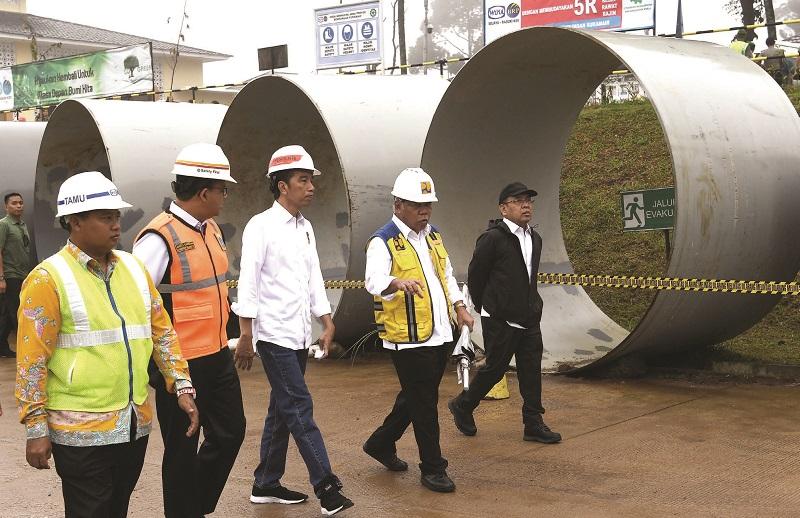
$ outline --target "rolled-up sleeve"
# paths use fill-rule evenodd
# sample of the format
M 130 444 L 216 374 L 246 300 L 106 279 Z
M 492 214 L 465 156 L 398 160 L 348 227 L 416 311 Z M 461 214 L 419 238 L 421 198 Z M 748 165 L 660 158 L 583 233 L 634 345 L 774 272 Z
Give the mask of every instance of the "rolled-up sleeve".
M 310 304 L 310 310 L 313 316 L 318 318 L 331 313 L 331 306 L 326 294 L 318 253 L 316 247 L 316 242 L 312 227 L 308 224 L 308 232 L 310 243 L 313 247 L 313 254 L 311 254 L 311 268 L 309 284 Z
M 368 292 L 375 296 L 380 296 L 385 300 L 392 300 L 396 293 L 391 293 L 385 296 L 381 294 L 386 290 L 395 277 L 390 275 L 392 259 L 390 254 L 385 244 L 379 238 L 373 238 L 368 245 L 366 255 L 365 280 L 365 286 Z
M 238 316 L 246 318 L 256 318 L 258 313 L 258 293 L 259 273 L 264 263 L 266 251 L 264 231 L 260 217 L 256 216 L 249 221 L 244 230 L 242 237 L 242 251 L 238 284 L 237 289 L 237 301 L 232 305 L 232 309 Z

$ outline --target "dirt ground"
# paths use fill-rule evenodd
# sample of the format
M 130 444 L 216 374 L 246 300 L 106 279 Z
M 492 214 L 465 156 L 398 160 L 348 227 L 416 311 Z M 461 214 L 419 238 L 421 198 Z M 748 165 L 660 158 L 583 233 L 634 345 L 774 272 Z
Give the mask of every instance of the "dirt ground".
M 445 375 L 440 392 L 441 443 L 457 488 L 455 494 L 435 494 L 420 486 L 416 448 L 410 429 L 399 443 L 399 456 L 409 461 L 412 469 L 399 475 L 388 471 L 361 452 L 361 444 L 387 413 L 399 386 L 388 358 L 380 357 L 352 364 L 348 361 L 310 361 L 307 378 L 315 400 L 315 416 L 324 436 L 333 465 L 355 507 L 341 515 L 352 517 L 380 517 L 677 516 L 797 516 L 800 511 L 800 475 L 797 469 L 800 438 L 800 400 L 796 386 L 657 380 L 615 381 L 546 376 L 544 383 L 546 421 L 565 438 L 558 446 L 522 442 L 521 403 L 514 376 L 509 378 L 510 400 L 484 402 L 475 413 L 479 433 L 469 438 L 457 433 L 445 403 L 458 390 L 452 370 Z M 27 465 L 24 458 L 24 428 L 17 423 L 13 394 L 14 360 L 0 358 L 0 398 L 6 415 L 0 417 L 0 517 L 63 517 L 60 483 L 55 470 L 37 471 Z M 317 500 L 295 506 L 251 505 L 248 500 L 266 406 L 269 387 L 260 366 L 241 376 L 249 431 L 214 517 L 319 517 Z M 142 475 L 132 498 L 129 517 L 154 517 L 162 514 L 160 472 L 161 438 L 154 430 Z M 312 494 L 303 462 L 292 444 L 283 484 Z

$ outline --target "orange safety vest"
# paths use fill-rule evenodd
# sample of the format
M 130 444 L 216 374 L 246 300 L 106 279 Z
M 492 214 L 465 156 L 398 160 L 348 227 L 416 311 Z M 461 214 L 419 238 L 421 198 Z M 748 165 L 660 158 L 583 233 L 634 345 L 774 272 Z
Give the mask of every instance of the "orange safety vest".
M 183 357 L 188 360 L 216 353 L 227 344 L 226 327 L 229 315 L 228 289 L 226 280 L 229 264 L 223 234 L 213 219 L 208 220 L 204 235 L 169 212 L 161 212 L 136 237 L 137 242 L 145 233 L 157 233 L 162 237 L 169 251 L 169 263 L 163 279 L 157 288 L 164 299 L 164 304 L 170 315 L 179 340 Z

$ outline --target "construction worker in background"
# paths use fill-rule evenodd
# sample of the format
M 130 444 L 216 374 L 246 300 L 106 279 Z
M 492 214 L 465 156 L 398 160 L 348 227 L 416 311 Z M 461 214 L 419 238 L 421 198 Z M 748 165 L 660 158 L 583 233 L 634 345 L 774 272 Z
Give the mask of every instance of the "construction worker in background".
M 739 29 L 730 44 L 730 48 L 736 52 L 749 58 L 752 58 L 755 49 L 755 45 L 752 40 L 757 37 L 754 32 L 752 37 L 746 29 Z
M 412 422 L 420 457 L 421 483 L 428 489 L 439 492 L 453 492 L 456 486 L 446 473 L 447 461 L 442 455 L 439 440 L 440 433 L 437 408 L 439 386 L 448 358 L 448 346 L 453 340 L 453 325 L 472 327 L 474 322 L 465 305 L 440 233 L 429 224 L 433 202 L 437 201 L 433 179 L 419 167 L 403 170 L 397 177 L 392 192 L 394 214 L 389 222 L 375 232 L 368 242 L 366 254 L 366 288 L 374 297 L 375 319 L 379 336 L 390 353 L 401 387 L 391 412 L 363 445 L 363 450 L 391 471 L 406 471 L 408 465 L 396 456 L 396 443 Z
M 188 362 L 196 393 L 196 403 L 202 416 L 200 423 L 204 439 L 198 450 L 198 436 L 186 437 L 181 431 L 186 426 L 186 416 L 175 409 L 175 395 L 166 390 L 152 364 L 151 375 L 156 392 L 157 412 L 164 445 L 162 468 L 164 509 L 166 517 L 199 517 L 214 511 L 244 438 L 246 424 L 239 379 L 227 341 L 226 327 L 229 316 L 228 290 L 226 280 L 228 261 L 224 237 L 214 218 L 220 214 L 227 194 L 227 184 L 237 182 L 231 177 L 229 162 L 220 147 L 210 143 L 197 143 L 184 147 L 178 155 L 172 173 L 175 177 L 172 187 L 177 199 L 142 230 L 133 246 L 133 253 L 144 263 L 164 301 L 164 306 L 174 323 L 183 356 Z
M 323 281 L 313 228 L 300 211 L 312 202 L 315 192 L 312 177 L 320 174 L 306 150 L 297 144 L 279 148 L 270 159 L 267 175 L 275 202 L 272 207 L 250 219 L 243 233 L 238 298 L 232 309 L 239 315 L 241 334 L 235 353 L 239 367 L 249 369 L 252 364 L 254 338 L 271 387 L 268 410 L 261 440 L 260 462 L 254 473 L 255 478 L 250 499 L 254 503 L 298 504 L 307 500 L 307 495 L 283 487 L 279 482 L 284 474 L 289 435 L 293 437 L 309 472 L 310 481 L 321 504 L 321 514 L 330 516 L 350 507 L 354 504 L 340 493 L 342 484 L 332 470 L 321 433 L 313 418 L 313 402 L 304 378 L 309 347 L 312 342 L 311 315 L 321 320 L 324 329 L 318 340 L 323 356 L 327 356 L 335 331 Z
M 488 229 L 478 238 L 468 270 L 467 285 L 476 310 L 480 311 L 483 336 L 487 359 L 471 382 L 468 390 L 448 402 L 448 407 L 454 417 L 456 426 L 464 435 L 473 436 L 478 432 L 472 413 L 480 402 L 505 373 L 513 356 L 516 356 L 516 366 L 520 392 L 523 400 L 522 415 L 524 426 L 523 440 L 557 444 L 561 439 L 561 435 L 550 430 L 541 417 L 544 412 L 541 399 L 541 364 L 543 345 L 540 325 L 543 303 L 537 289 L 537 278 L 542 246 L 541 236 L 528 225 L 533 217 L 533 199 L 538 193 L 519 182 L 504 186 L 499 196 L 499 211 L 503 218 L 490 221 Z
M 27 429 L 26 460 L 36 469 L 48 469 L 51 450 L 62 485 L 66 517 L 126 517 L 130 497 L 142 470 L 153 411 L 148 393 L 148 363 L 152 357 L 162 374 L 166 390 L 178 394 L 172 404 L 187 416 L 181 435 L 194 436 L 200 423 L 187 363 L 181 356 L 177 338 L 160 296 L 142 264 L 130 254 L 115 249 L 120 237 L 120 209 L 128 207 L 111 181 L 98 171 L 76 174 L 65 181 L 58 192 L 57 217 L 70 236 L 65 247 L 41 263 L 27 277 L 22 288 L 18 330 L 16 394 L 20 407 L 20 419 Z

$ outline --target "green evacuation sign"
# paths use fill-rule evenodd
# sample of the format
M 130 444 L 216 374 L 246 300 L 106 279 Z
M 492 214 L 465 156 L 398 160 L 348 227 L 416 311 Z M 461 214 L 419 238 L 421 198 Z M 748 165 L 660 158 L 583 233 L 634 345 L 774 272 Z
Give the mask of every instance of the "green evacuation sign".
M 674 187 L 621 192 L 621 205 L 623 224 L 623 231 L 640 231 L 670 229 L 674 228 L 675 206 L 675 200 Z

